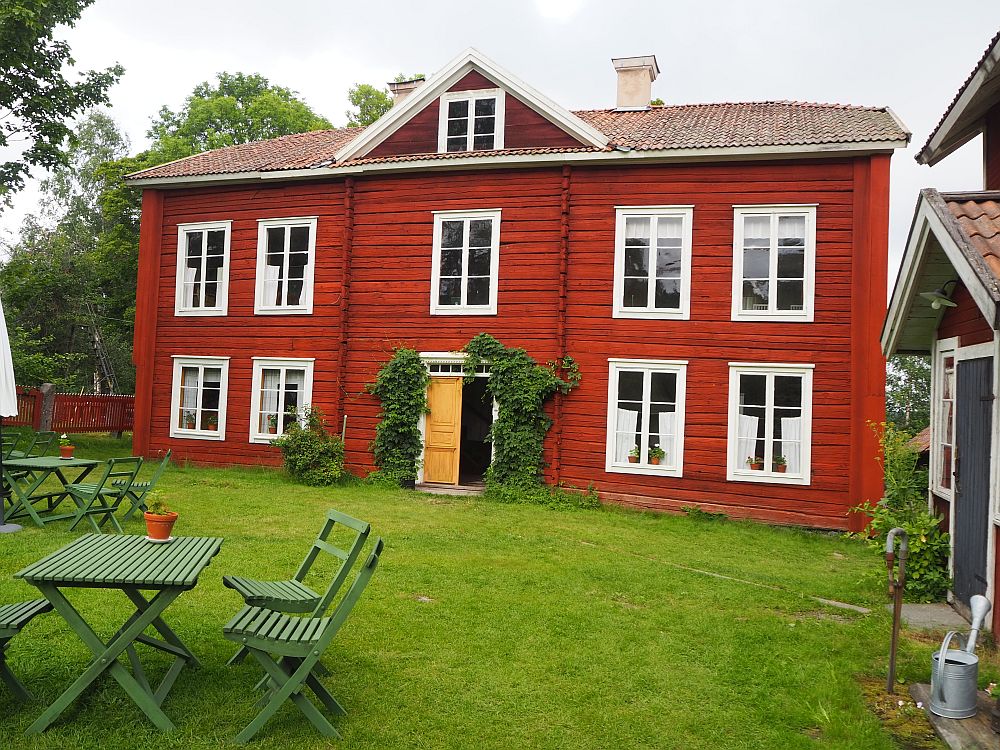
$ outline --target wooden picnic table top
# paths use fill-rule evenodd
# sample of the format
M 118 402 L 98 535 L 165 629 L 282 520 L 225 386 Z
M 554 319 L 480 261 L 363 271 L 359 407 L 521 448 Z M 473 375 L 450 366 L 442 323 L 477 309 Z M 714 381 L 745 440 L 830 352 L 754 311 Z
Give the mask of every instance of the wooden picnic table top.
M 51 470 L 56 469 L 95 466 L 101 463 L 99 460 L 78 458 L 64 459 L 57 456 L 37 456 L 18 458 L 11 457 L 3 460 L 3 468 L 32 469 L 46 469 Z
M 125 586 L 144 588 L 175 588 L 188 589 L 194 587 L 200 573 L 220 550 L 223 539 L 210 537 L 176 537 L 171 543 L 154 543 L 139 535 L 118 535 L 88 534 L 16 573 L 14 577 L 21 578 L 30 583 L 52 583 L 56 585 L 98 588 L 118 588 Z

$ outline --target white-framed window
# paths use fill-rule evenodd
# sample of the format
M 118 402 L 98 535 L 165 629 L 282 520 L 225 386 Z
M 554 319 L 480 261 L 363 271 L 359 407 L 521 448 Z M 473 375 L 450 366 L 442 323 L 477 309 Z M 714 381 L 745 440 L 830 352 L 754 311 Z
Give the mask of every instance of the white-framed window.
M 170 433 L 171 437 L 216 440 L 225 440 L 227 392 L 229 357 L 185 356 L 173 356 L 173 370 Z
M 307 314 L 312 313 L 317 217 L 300 217 L 258 220 L 258 239 L 255 302 L 255 314 Z
M 458 152 L 503 149 L 504 143 L 505 94 L 502 88 L 482 90 L 448 92 L 440 98 L 439 130 L 438 147 L 439 152 Z
M 686 377 L 686 361 L 640 360 L 609 358 L 609 381 L 606 462 L 606 472 L 675 476 L 682 477 L 683 461 Z
M 227 314 L 228 292 L 228 279 L 231 227 L 231 221 L 178 224 L 178 239 L 175 300 L 175 315 L 180 316 L 218 316 Z
M 734 243 L 732 320 L 748 321 L 755 320 L 811 322 L 814 315 L 815 235 L 816 205 L 763 205 L 759 206 L 734 206 Z
M 693 208 L 689 206 L 651 206 L 647 207 L 616 207 L 616 231 L 613 318 L 669 318 L 688 319 L 690 308 L 692 225 Z
M 501 210 L 488 210 L 435 212 L 430 309 L 431 314 L 448 315 L 495 315 L 497 311 L 497 295 L 499 263 Z
M 955 394 L 958 338 L 939 340 L 936 345 L 933 359 L 931 424 L 932 450 L 930 460 L 932 492 L 950 501 L 954 496 L 955 451 L 954 446 L 956 411 Z
M 287 426 L 295 421 L 302 421 L 304 409 L 311 404 L 314 359 L 254 357 L 253 368 L 249 434 L 251 443 L 268 443 L 284 433 Z
M 727 480 L 809 485 L 811 480 L 811 459 L 812 365 L 763 363 L 730 363 L 730 381 Z

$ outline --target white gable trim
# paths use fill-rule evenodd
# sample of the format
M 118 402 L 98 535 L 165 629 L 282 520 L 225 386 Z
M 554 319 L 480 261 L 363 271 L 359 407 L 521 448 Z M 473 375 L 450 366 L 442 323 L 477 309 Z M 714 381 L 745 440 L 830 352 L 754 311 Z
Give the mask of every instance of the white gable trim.
M 925 195 L 921 192 L 907 241 L 901 266 L 890 302 L 881 341 L 883 354 L 888 357 L 894 354 L 914 300 L 921 290 L 916 288 L 921 278 L 929 237 L 932 233 L 938 241 L 955 271 L 955 275 L 970 293 L 984 317 L 992 324 L 996 314 L 996 306 L 988 291 L 962 251 L 956 244 L 937 213 L 929 204 Z
M 553 123 L 585 144 L 602 149 L 609 143 L 607 137 L 599 131 L 498 66 L 475 49 L 469 48 L 428 79 L 425 83 L 334 155 L 337 162 L 361 158 L 408 122 L 412 117 L 445 92 L 468 73 L 475 70 L 523 101 Z

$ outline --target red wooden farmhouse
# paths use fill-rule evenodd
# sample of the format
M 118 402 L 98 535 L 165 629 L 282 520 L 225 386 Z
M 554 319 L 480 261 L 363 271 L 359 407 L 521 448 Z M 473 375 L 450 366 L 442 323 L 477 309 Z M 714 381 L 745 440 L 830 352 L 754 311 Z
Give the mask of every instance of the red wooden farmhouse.
M 884 361 L 878 344 L 886 290 L 889 159 L 910 135 L 888 108 L 782 102 L 651 106 L 649 91 L 659 71 L 654 57 L 617 58 L 617 107 L 570 113 L 472 49 L 426 80 L 394 84 L 395 106 L 374 125 L 301 134 L 208 152 L 132 175 L 131 183 L 144 189 L 136 329 L 136 449 L 144 455 L 172 447 L 175 457 L 215 463 L 277 463 L 281 456 L 269 442 L 284 429 L 286 408 L 314 404 L 339 428 L 345 421 L 348 468 L 363 475 L 373 468 L 370 448 L 380 404 L 364 390 L 399 344 L 423 353 L 432 377 L 420 482 L 457 485 L 480 481 L 490 459 L 491 410 L 482 399 L 485 380 L 462 383 L 460 348 L 483 331 L 543 362 L 570 355 L 580 364 L 581 384 L 551 407 L 554 423 L 546 440 L 547 481 L 597 489 L 606 501 L 663 510 L 690 506 L 783 523 L 845 528 L 850 506 L 882 496 L 876 442 L 866 422 L 884 419 Z

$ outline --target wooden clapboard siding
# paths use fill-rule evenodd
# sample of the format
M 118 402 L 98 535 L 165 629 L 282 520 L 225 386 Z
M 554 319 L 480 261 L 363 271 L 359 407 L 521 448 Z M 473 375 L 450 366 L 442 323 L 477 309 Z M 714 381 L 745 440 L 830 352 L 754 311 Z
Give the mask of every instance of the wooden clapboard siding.
M 520 169 L 358 176 L 347 195 L 342 180 L 237 188 L 212 187 L 164 192 L 161 227 L 144 219 L 143 231 L 157 237 L 141 285 L 158 299 L 153 318 L 137 324 L 137 353 L 140 333 L 151 340 L 150 428 L 136 440 L 148 452 L 171 447 L 178 456 L 211 463 L 278 463 L 274 447 L 248 444 L 251 369 L 253 356 L 315 357 L 313 403 L 326 411 L 336 428 L 347 414 L 346 456 L 349 469 L 362 475 L 372 468 L 370 448 L 380 406 L 365 389 L 397 345 L 424 351 L 454 351 L 483 330 L 545 362 L 567 352 L 580 363 L 582 384 L 548 412 L 560 419 L 546 442 L 547 479 L 586 488 L 592 482 L 607 502 L 672 511 L 687 505 L 775 522 L 847 528 L 847 508 L 879 494 L 880 486 L 866 420 L 881 421 L 884 407 L 879 384 L 885 368 L 878 347 L 878 325 L 884 312 L 888 158 L 874 157 L 780 162 L 665 165 Z M 729 361 L 814 364 L 811 486 L 726 482 Z M 815 323 L 731 322 L 733 204 L 818 204 Z M 684 477 L 675 478 L 605 473 L 608 357 L 688 360 Z M 685 321 L 622 320 L 611 316 L 616 205 L 694 205 L 691 320 Z M 502 209 L 497 316 L 429 315 L 434 210 Z M 313 315 L 253 316 L 257 218 L 319 216 Z M 177 222 L 233 220 L 228 317 L 173 317 Z M 227 432 L 223 442 L 168 438 L 172 355 L 230 356 Z M 345 230 L 345 200 L 350 205 L 350 226 Z M 341 317 L 345 291 L 349 292 L 347 316 Z
M 505 100 L 504 146 L 508 149 L 551 147 L 579 147 L 581 143 L 508 91 Z M 379 157 L 438 152 L 439 100 L 435 99 L 372 150 L 367 156 Z M 497 88 L 495 84 L 476 71 L 472 71 L 451 87 L 448 91 L 460 91 Z
M 946 307 L 937 331 L 938 340 L 955 337 L 959 338 L 959 346 L 968 346 L 981 343 L 988 343 L 994 341 L 994 333 L 992 329 L 974 300 L 963 284 L 957 284 L 951 299 L 957 303 L 957 307 Z

